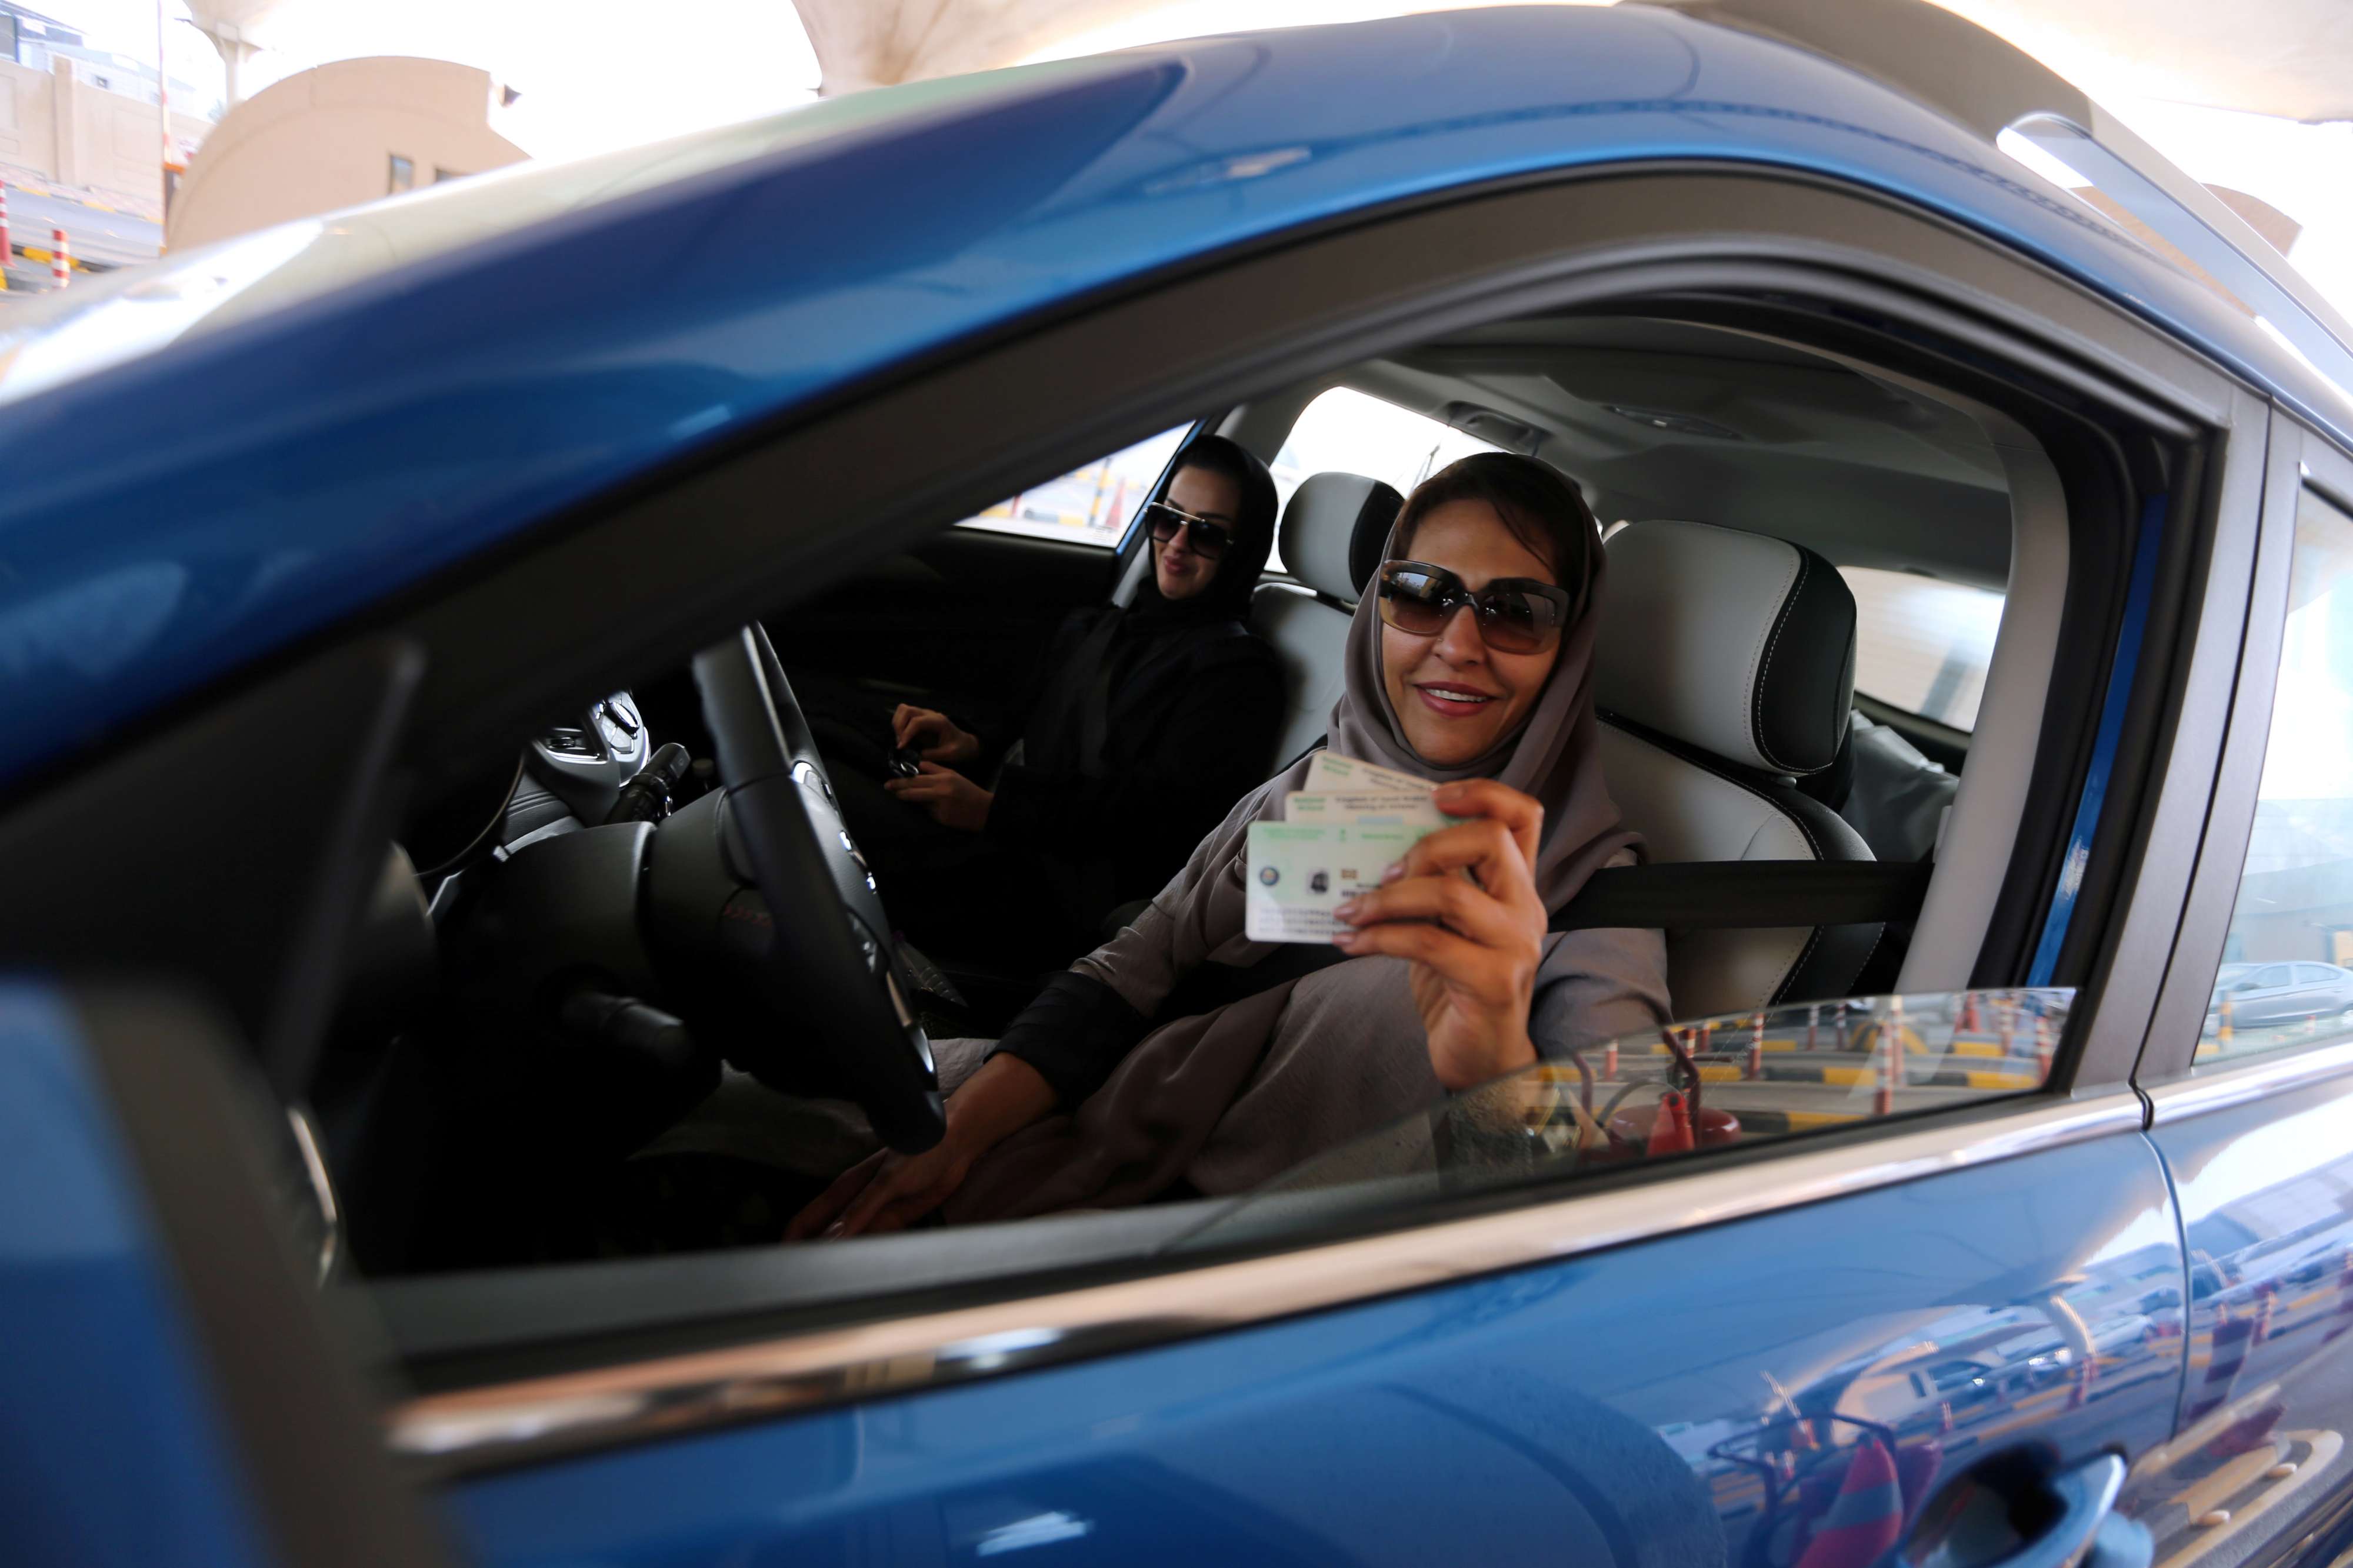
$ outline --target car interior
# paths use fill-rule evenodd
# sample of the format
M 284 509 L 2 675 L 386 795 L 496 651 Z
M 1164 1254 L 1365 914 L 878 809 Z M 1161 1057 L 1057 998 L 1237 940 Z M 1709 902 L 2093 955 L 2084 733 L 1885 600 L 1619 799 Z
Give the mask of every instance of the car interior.
M 693 1253 L 696 1300 L 823 1300 L 882 1269 L 898 1282 L 1155 1254 L 1233 1208 L 1231 1196 L 992 1226 L 987 1238 L 934 1230 L 832 1247 L 770 1247 L 809 1184 L 881 1139 L 922 1142 L 929 1035 L 997 1033 L 1040 979 L 893 942 L 888 904 L 839 821 L 806 713 L 822 702 L 876 724 L 900 700 L 981 714 L 1018 687 L 1069 611 L 1132 591 L 1150 562 L 1131 509 L 1124 530 L 1060 537 L 951 521 L 697 657 L 548 719 L 496 773 L 414 804 L 387 860 L 310 1098 L 357 1270 L 375 1279 L 405 1349 L 460 1359 L 479 1347 L 480 1311 L 435 1289 L 431 1276 Z M 2068 597 L 2071 487 L 2044 441 L 2010 411 L 1838 346 L 1799 343 L 1747 317 L 1617 310 L 1503 321 L 1330 369 L 1199 416 L 1277 466 L 1311 405 L 1343 388 L 1479 444 L 1532 455 L 1576 480 L 1602 522 L 1610 573 L 1595 680 L 1611 795 L 1657 863 L 1850 865 L 1880 860 L 1858 825 L 1903 824 L 1879 842 L 1934 871 L 1900 919 L 1735 928 L 1666 921 L 1675 1016 L 1703 1026 L 1574 1064 L 1587 1085 L 1702 1083 L 1748 1142 L 2037 1087 L 2049 1053 L 2011 1075 L 1928 1073 L 1874 1109 L 1863 1077 L 1721 1071 L 1705 1029 L 1847 1037 L 1845 998 L 1961 991 L 1985 967 L 2042 742 Z M 1289 475 L 1277 556 L 1250 599 L 1250 627 L 1277 649 L 1285 682 L 1285 727 L 1267 773 L 1316 745 L 1337 686 L 1342 639 L 1417 464 L 1409 451 L 1391 476 L 1328 468 Z M 1859 616 L 1903 616 L 1886 584 L 1973 593 L 1999 615 L 2000 635 L 1967 672 L 1978 702 L 1960 724 L 1873 695 L 1909 688 L 1857 661 Z M 801 1171 L 743 1176 L 768 1155 L 675 1135 L 701 1107 L 730 1096 L 774 1110 L 802 1148 Z M 847 921 L 763 895 L 776 867 L 839 897 Z M 886 1062 L 858 1042 L 877 1029 L 916 1042 Z M 771 944 L 803 981 L 830 969 L 861 985 L 783 980 Z M 604 1310 L 534 1297 L 539 1327 L 549 1314 Z M 1925 668 L 1955 656 L 1923 630 Z M 1861 609 L 1849 574 L 1880 585 Z

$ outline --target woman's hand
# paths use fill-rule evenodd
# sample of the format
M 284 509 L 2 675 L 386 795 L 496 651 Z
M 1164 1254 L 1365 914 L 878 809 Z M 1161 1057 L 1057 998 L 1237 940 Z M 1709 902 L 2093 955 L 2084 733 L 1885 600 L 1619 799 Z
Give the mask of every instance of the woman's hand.
M 1412 992 L 1427 1034 L 1433 1071 L 1448 1089 L 1465 1089 L 1533 1064 L 1537 1058 L 1527 1027 L 1548 916 L 1532 879 L 1542 823 L 1542 806 L 1530 796 L 1490 779 L 1441 785 L 1433 803 L 1449 816 L 1480 818 L 1430 834 L 1412 847 L 1378 889 L 1340 905 L 1335 912 L 1347 926 L 1335 942 L 1350 955 L 1386 954 L 1409 960 Z
M 980 742 L 976 737 L 958 727 L 942 712 L 902 703 L 894 709 L 892 720 L 894 747 L 916 749 L 921 759 L 945 764 L 969 763 L 979 759 Z
M 1050 1114 L 1056 1108 L 1055 1093 L 1037 1069 L 1015 1056 L 999 1055 L 989 1058 L 946 1101 L 946 1133 L 934 1148 L 914 1156 L 882 1151 L 856 1163 L 795 1216 L 785 1236 L 787 1240 L 898 1232 L 946 1202 L 962 1184 L 975 1161 L 1015 1131 Z
M 786 1240 L 802 1240 L 820 1234 L 827 1239 L 899 1231 L 945 1202 L 962 1184 L 976 1154 L 945 1137 L 939 1145 L 912 1157 L 883 1150 L 856 1163 L 795 1216 L 786 1234 Z
M 994 795 L 961 774 L 932 762 L 923 762 L 916 777 L 887 779 L 882 787 L 895 798 L 927 809 L 935 821 L 949 828 L 977 833 L 985 827 Z

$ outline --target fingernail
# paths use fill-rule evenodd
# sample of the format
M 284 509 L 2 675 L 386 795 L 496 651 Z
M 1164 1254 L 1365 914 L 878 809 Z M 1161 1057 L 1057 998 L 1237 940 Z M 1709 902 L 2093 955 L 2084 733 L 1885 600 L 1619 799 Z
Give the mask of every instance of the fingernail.
M 1404 864 L 1401 860 L 1388 866 L 1383 872 L 1381 880 L 1384 885 L 1393 882 L 1403 875 L 1405 868 Z
M 1333 944 L 1344 950 L 1353 949 L 1361 940 L 1363 933 L 1352 927 L 1334 932 Z
M 1343 920 L 1352 920 L 1361 907 L 1361 900 L 1352 898 L 1344 901 L 1335 909 L 1335 916 Z
M 839 1238 L 844 1234 L 844 1221 L 836 1221 L 828 1226 L 822 1234 L 824 1238 L 830 1239 Z

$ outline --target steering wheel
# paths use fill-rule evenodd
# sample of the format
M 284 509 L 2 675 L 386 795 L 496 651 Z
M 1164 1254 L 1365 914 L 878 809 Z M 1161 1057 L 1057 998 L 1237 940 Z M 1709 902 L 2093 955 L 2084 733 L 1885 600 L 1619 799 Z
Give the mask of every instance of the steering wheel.
M 850 1087 L 884 1142 L 902 1153 L 928 1150 L 944 1135 L 944 1113 L 927 1039 L 904 1005 L 891 973 L 894 947 L 883 905 L 865 862 L 847 832 L 811 733 L 765 629 L 755 623 L 695 656 L 692 667 L 723 788 L 722 837 L 730 855 L 739 855 L 770 910 L 768 945 L 760 980 L 775 1015 L 807 1029 Z

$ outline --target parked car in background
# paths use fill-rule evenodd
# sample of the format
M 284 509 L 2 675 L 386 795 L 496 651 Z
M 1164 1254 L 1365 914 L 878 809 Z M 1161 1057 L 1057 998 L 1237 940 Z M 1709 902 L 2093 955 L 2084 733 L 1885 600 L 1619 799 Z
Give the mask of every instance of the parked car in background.
M 2223 953 L 2353 925 L 2353 864 L 2332 834 L 2353 686 L 2327 633 L 2353 615 L 2353 330 L 2211 196 L 2016 50 L 1931 5 L 1721 3 L 1472 11 L 1159 47 L 875 93 L 574 166 L 514 169 L 130 270 L 16 311 L 1 343 L 0 654 L 0 1446 L 12 1563 L 101 1564 L 1042 1562 L 2322 1564 L 2353 1549 L 2353 1048 L 2333 967 L 2223 974 Z M 1464 449 L 1523 451 L 1576 479 L 1607 537 L 1592 746 L 1646 854 L 1616 919 L 1665 931 L 1675 1024 L 1641 1037 L 1540 1040 L 1546 1060 L 1234 1193 L 1173 1189 L 1134 1207 L 785 1246 L 792 1199 L 878 1138 L 916 1151 L 940 1134 L 933 1033 L 993 1034 L 1037 984 L 957 952 L 910 952 L 843 815 L 839 735 L 909 700 L 959 712 L 1009 702 L 1067 616 L 1133 591 L 1150 542 L 1133 521 L 1200 430 L 1288 461 L 1280 562 L 1249 611 L 1283 665 L 1282 763 L 1323 743 L 1349 625 L 1388 537 L 1382 486 Z M 2166 258 L 2007 150 L 2065 161 L 2195 264 Z M 752 1108 L 743 1142 L 682 1142 L 713 1103 Z

